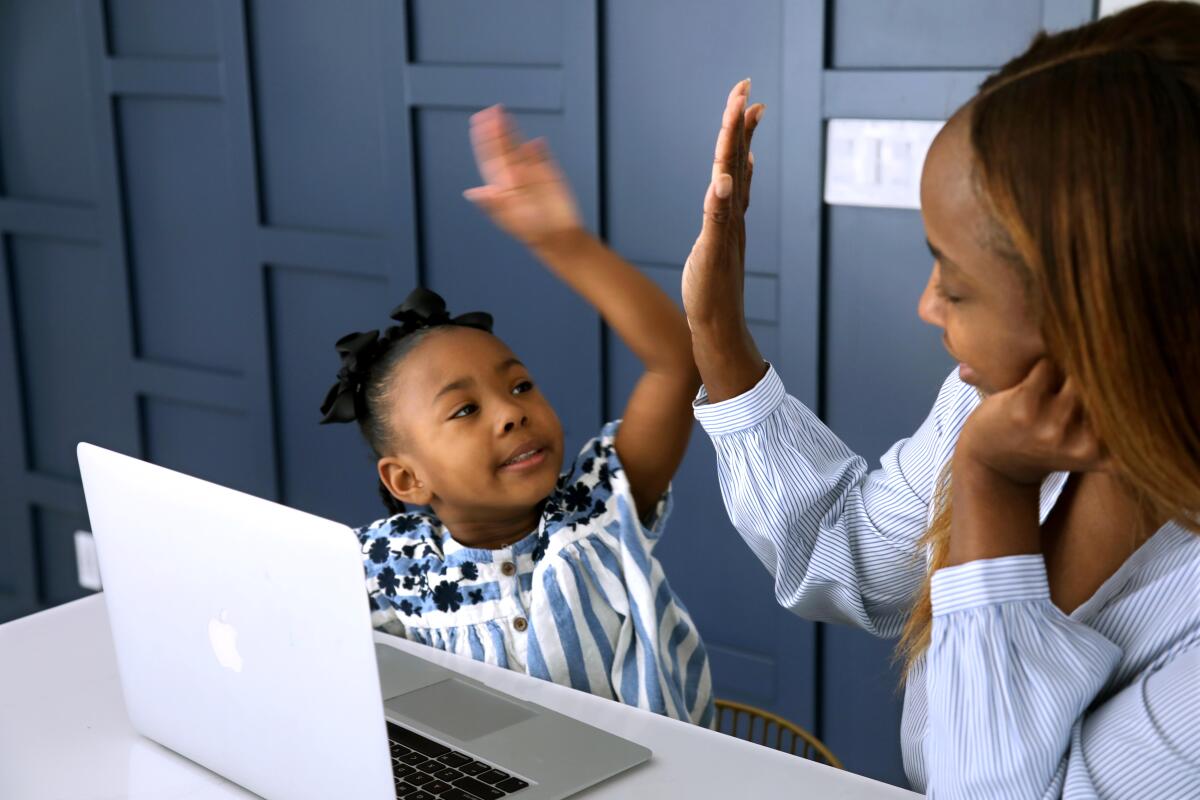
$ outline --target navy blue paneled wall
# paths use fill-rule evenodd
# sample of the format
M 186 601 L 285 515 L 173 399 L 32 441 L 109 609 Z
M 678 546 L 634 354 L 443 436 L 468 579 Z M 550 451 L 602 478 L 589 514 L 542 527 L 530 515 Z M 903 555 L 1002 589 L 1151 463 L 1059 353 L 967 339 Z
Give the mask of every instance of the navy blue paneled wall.
M 843 438 L 871 460 L 918 425 L 950 365 L 914 308 L 929 267 L 917 212 L 822 206 L 823 121 L 833 117 L 942 119 L 1039 28 L 1074 24 L 1092 15 L 1091 0 L 748 0 L 741 2 L 605 0 L 0 0 L 0 376 L 0 553 L 0 620 L 78 597 L 72 533 L 88 527 L 73 446 L 84 439 L 353 524 L 380 514 L 370 458 L 352 429 L 316 426 L 318 404 L 337 367 L 331 344 L 342 332 L 381 325 L 389 309 L 418 281 L 446 294 L 454 310 L 491 310 L 501 334 L 537 373 L 576 444 L 621 409 L 639 367 L 591 311 L 460 198 L 476 180 L 465 129 L 469 113 L 494 102 L 506 103 L 527 133 L 547 136 L 570 177 L 589 225 L 674 295 L 695 232 L 721 105 L 730 84 L 748 74 L 769 110 L 757 137 L 746 300 L 755 335 L 796 396 L 816 408 Z M 710 646 L 717 694 L 763 706 L 816 730 L 852 770 L 900 783 L 899 707 L 889 643 L 800 620 L 776 606 L 769 577 L 729 526 L 719 500 L 711 446 L 698 434 L 676 482 L 676 511 L 660 555 Z

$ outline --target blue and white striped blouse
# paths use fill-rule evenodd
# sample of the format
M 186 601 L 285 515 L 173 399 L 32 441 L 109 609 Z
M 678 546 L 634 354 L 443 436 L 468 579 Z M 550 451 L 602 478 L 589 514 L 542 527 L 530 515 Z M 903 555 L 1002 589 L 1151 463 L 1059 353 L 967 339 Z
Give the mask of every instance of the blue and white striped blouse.
M 938 570 L 932 581 L 933 628 L 931 644 L 907 682 L 901 733 L 904 764 L 913 787 L 940 798 L 1200 798 L 1200 537 L 1171 521 L 1155 533 L 1083 604 L 1068 616 L 1051 603 L 1042 556 L 1024 555 L 976 561 Z M 798 401 L 788 395 L 772 368 L 756 387 L 737 398 L 708 405 L 702 389 L 694 411 L 714 442 L 724 502 L 735 527 L 774 577 L 777 601 L 806 618 L 850 624 L 887 638 L 900 635 L 928 562 L 917 541 L 929 523 L 936 478 L 951 456 L 963 423 L 980 401 L 977 392 L 953 374 L 945 381 L 931 414 L 912 438 L 896 443 L 882 458 L 881 469 L 873 471 Z M 1042 486 L 1040 512 L 1044 522 L 1069 476 L 1055 473 Z
M 618 422 L 612 422 L 562 472 L 555 491 L 546 501 L 538 529 L 511 546 L 494 550 L 471 548 L 459 544 L 435 516 L 410 512 L 381 520 L 357 531 L 362 545 L 373 624 L 381 630 L 442 649 L 676 718 L 709 726 L 713 716 L 710 672 L 705 650 L 689 614 L 668 585 L 663 569 L 651 551 L 661 534 L 671 506 L 669 490 L 660 500 L 648 525 L 642 524 L 614 443 Z

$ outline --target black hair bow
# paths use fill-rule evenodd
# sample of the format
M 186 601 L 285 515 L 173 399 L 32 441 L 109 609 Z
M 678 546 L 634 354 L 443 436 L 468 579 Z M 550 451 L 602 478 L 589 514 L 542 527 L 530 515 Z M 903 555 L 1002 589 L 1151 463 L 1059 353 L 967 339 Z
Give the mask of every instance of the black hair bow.
M 391 312 L 390 317 L 398 323 L 382 331 L 353 332 L 342 337 L 334 344 L 342 363 L 337 375 L 337 381 L 329 389 L 320 409 L 323 416 L 320 424 L 353 422 L 365 418 L 366 408 L 364 393 L 374 365 L 398 342 L 418 330 L 448 325 L 464 326 L 492 332 L 493 316 L 484 312 L 473 312 L 452 318 L 447 311 L 444 299 L 433 291 L 418 287 L 412 291 L 404 301 Z

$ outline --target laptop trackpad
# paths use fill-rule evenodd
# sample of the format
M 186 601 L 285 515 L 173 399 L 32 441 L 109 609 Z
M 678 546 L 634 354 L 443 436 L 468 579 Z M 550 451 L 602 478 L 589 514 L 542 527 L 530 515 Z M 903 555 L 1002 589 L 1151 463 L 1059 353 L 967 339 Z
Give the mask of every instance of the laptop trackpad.
M 453 678 L 389 699 L 384 703 L 385 707 L 462 741 L 473 740 L 535 716 L 532 712 L 517 704 Z

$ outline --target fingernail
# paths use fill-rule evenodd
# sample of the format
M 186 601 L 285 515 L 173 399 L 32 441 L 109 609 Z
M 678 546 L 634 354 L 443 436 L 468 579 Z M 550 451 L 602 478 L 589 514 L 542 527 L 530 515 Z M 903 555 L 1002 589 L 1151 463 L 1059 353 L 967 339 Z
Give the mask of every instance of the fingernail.
M 718 199 L 726 199 L 731 195 L 732 189 L 732 177 L 727 174 L 720 174 L 715 182 L 714 191 Z

